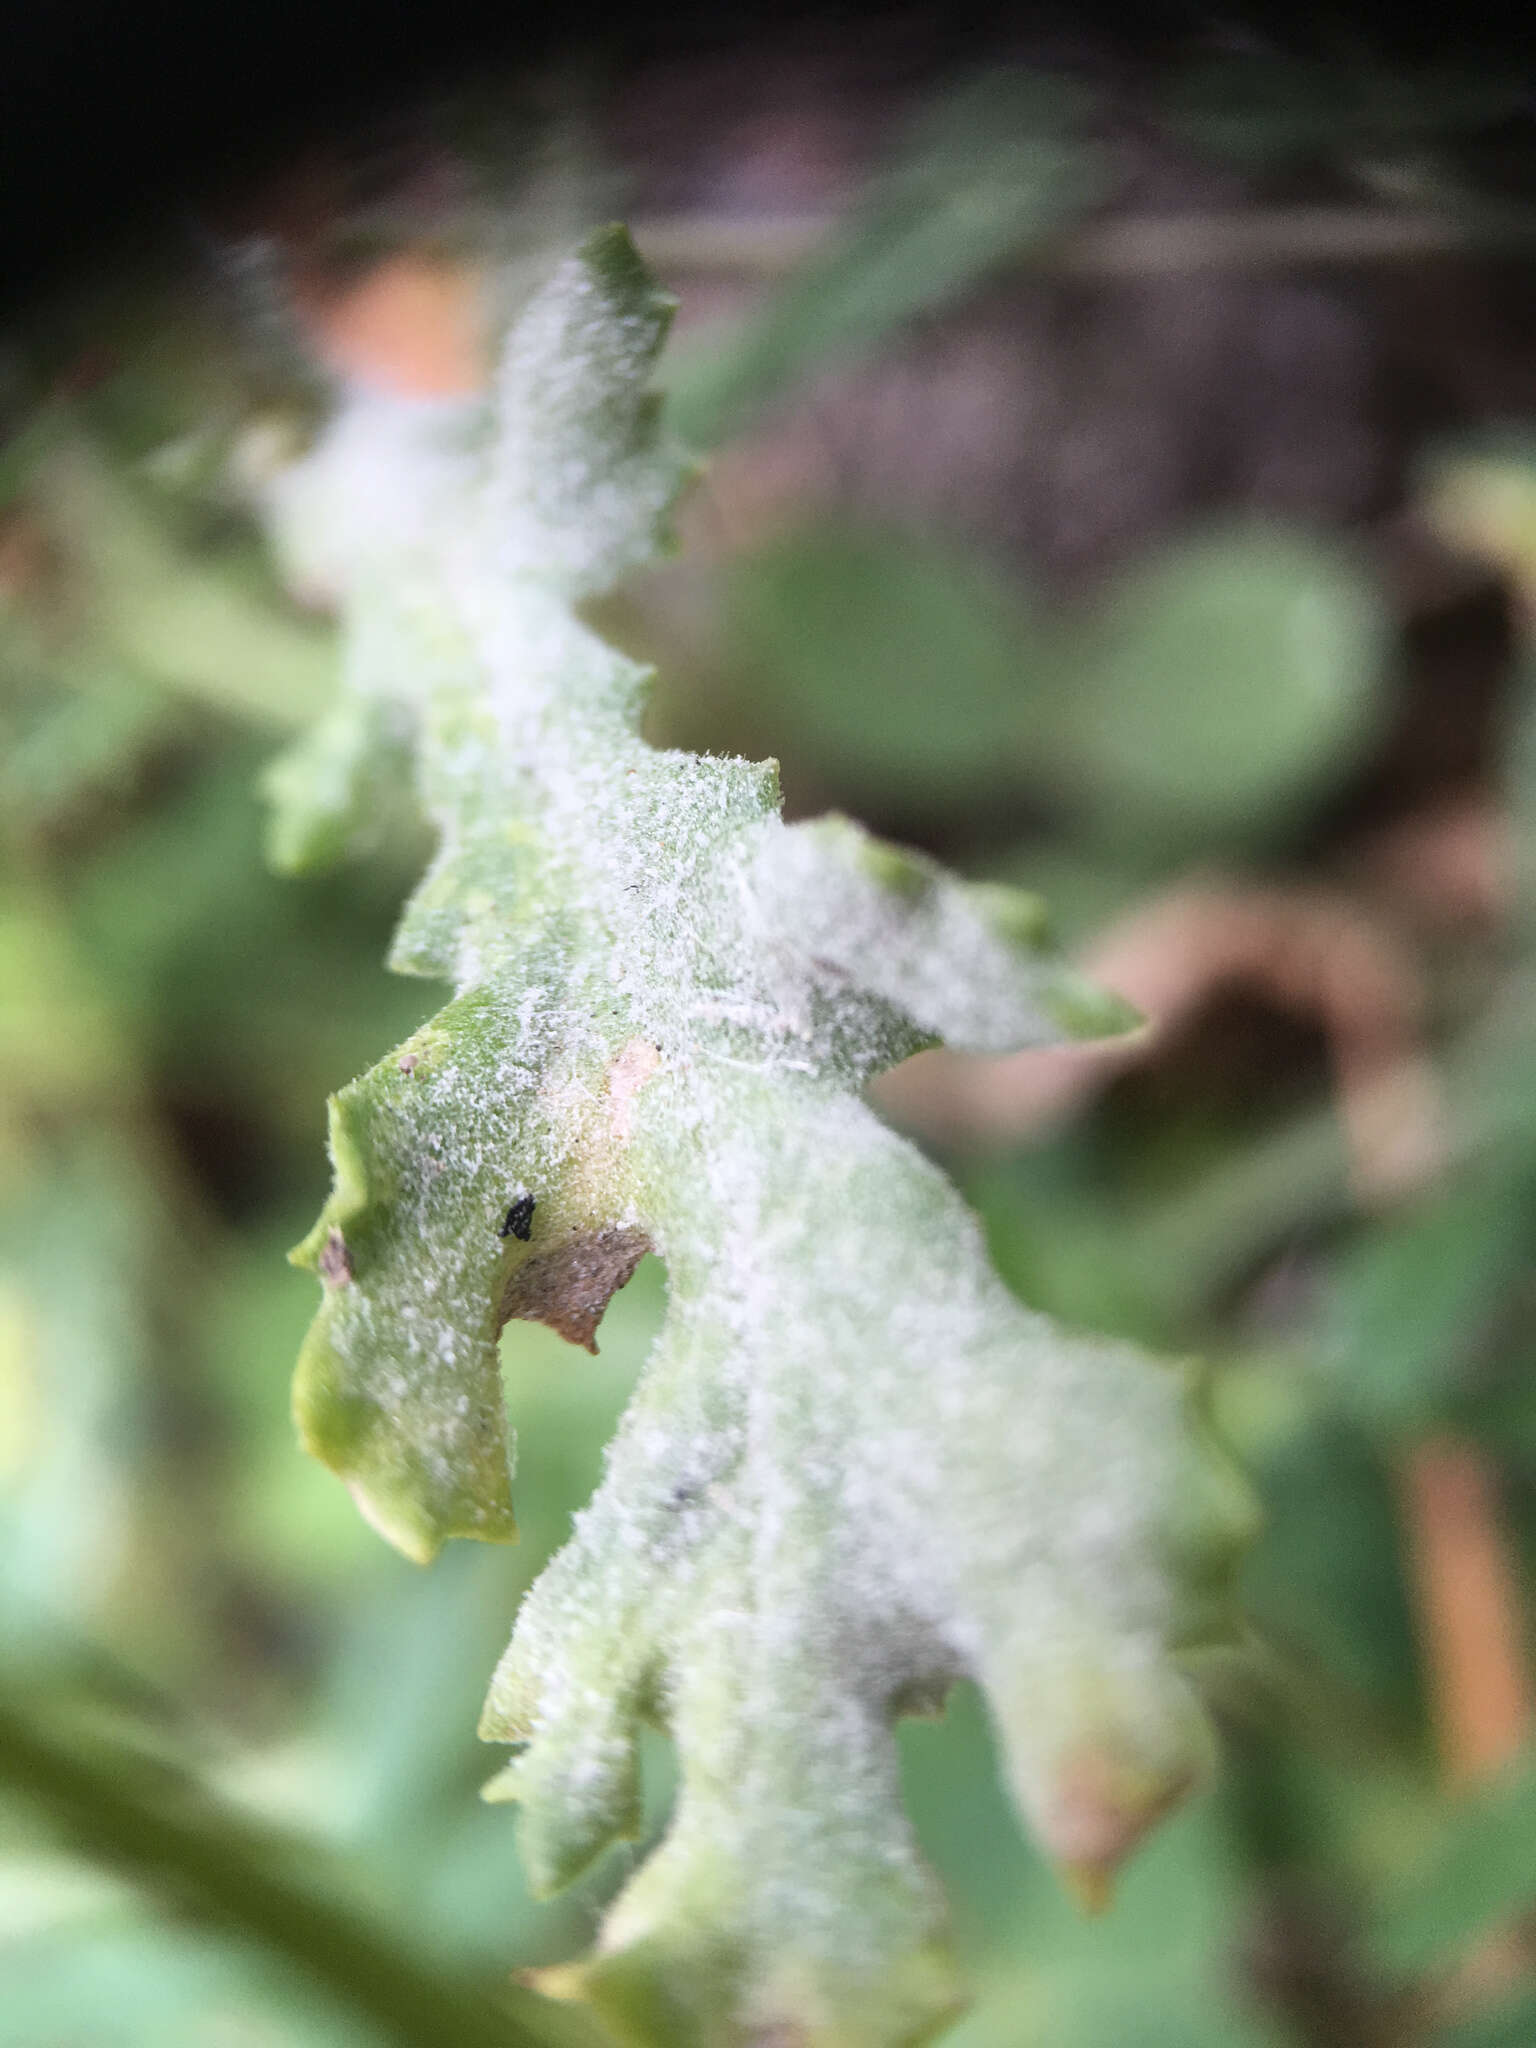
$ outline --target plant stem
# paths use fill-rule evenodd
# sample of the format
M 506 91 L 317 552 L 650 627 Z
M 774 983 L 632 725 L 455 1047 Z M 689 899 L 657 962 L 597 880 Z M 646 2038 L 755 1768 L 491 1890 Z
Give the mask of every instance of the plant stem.
M 401 2048 L 549 2048 L 553 2034 L 534 2030 L 511 2010 L 515 1990 L 467 1988 L 414 1948 L 401 1932 L 340 1897 L 305 1861 L 314 1853 L 222 1800 L 186 1773 L 110 1726 L 99 1711 L 85 1717 L 69 1695 L 0 1686 L 0 1788 L 31 1803 L 85 1854 L 120 1870 L 178 1911 L 191 1911 L 266 1949 Z

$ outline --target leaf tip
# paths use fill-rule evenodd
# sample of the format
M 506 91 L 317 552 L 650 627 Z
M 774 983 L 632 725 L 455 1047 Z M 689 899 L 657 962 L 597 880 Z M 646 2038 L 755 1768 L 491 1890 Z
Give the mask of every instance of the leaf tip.
M 1135 1037 L 1148 1033 L 1152 1027 L 1148 1019 L 1123 997 L 1068 968 L 1062 968 L 1055 973 L 1041 995 L 1041 1006 L 1067 1039 L 1082 1040 Z
M 972 906 L 998 936 L 1007 942 L 1028 952 L 1037 952 L 1050 941 L 1051 921 L 1047 905 L 1039 895 L 1004 883 L 979 882 L 966 885 L 966 896 Z
M 442 1547 L 442 1539 L 414 1516 L 403 1515 L 391 1504 L 386 1503 L 370 1492 L 363 1480 L 342 1475 L 348 1491 L 362 1519 L 408 1560 L 424 1567 L 434 1562 Z
M 1095 1918 L 1104 1916 L 1113 1905 L 1115 1877 L 1115 1866 L 1092 1862 L 1069 1862 L 1058 1865 L 1058 1873 L 1065 1888 L 1078 1907 L 1086 1916 Z

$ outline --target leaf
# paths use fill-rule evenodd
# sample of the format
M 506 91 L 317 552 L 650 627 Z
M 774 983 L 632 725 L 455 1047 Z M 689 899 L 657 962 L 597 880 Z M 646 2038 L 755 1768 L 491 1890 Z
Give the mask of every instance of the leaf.
M 1480 1935 L 1528 1909 L 1536 1895 L 1536 1859 L 1531 1852 L 1536 1833 L 1536 1770 L 1528 1756 L 1498 1781 L 1450 1815 L 1432 1857 L 1384 1902 L 1376 1933 L 1384 1959 L 1402 1970 L 1419 1970 L 1442 1963 Z
M 1486 1349 L 1500 1309 L 1527 1269 L 1532 1227 L 1529 1165 L 1522 1171 L 1487 1169 L 1465 1175 L 1435 1200 L 1375 1230 L 1344 1259 L 1336 1272 L 1319 1342 L 1319 1361 L 1343 1406 L 1369 1427 L 1400 1433 L 1430 1427 Z
M 145 1161 L 117 1132 L 77 1132 L 73 1140 L 0 1202 L 0 1609 L 8 1638 L 63 1617 L 82 1623 L 108 1607 L 142 1506 L 123 1445 L 124 1417 L 149 1380 L 151 1362 L 167 1333 L 156 1324 L 153 1276 L 160 1277 L 172 1219 Z
M 50 690 L 45 707 L 7 738 L 6 756 L 0 771 L 0 806 L 13 827 L 38 832 L 132 788 L 149 759 L 177 735 L 179 723 L 175 708 L 159 693 L 120 673 L 78 677 L 78 688 L 65 695 Z
M 1386 613 L 1368 577 L 1339 546 L 1275 524 L 1217 530 L 1172 545 L 1113 585 L 1094 616 L 1063 647 L 1054 702 L 1043 710 L 1047 737 L 1085 798 L 1099 830 L 1115 839 L 1264 832 L 1341 775 L 1375 727 L 1387 642 Z
M 974 803 L 978 786 L 1017 785 L 1029 753 L 1020 735 L 1030 687 L 1043 658 L 1042 629 L 1019 598 L 981 564 L 912 537 L 821 525 L 782 539 L 732 566 L 728 597 L 730 628 L 744 665 L 761 675 L 786 726 L 804 725 L 819 753 L 856 777 L 859 787 L 932 802 L 950 798 Z
M 913 536 L 820 524 L 775 541 L 732 567 L 727 613 L 738 661 L 783 700 L 783 715 L 860 786 L 930 803 L 1035 779 L 1052 799 L 1073 795 L 1101 839 L 1132 847 L 1198 835 L 1262 835 L 1343 772 L 1375 726 L 1387 639 L 1386 615 L 1364 571 L 1338 546 L 1274 524 L 1222 529 L 1169 545 L 1118 578 L 1083 612 L 1053 616 L 977 559 Z
M 1515 113 L 1518 103 L 1516 83 L 1483 67 L 1450 63 L 1395 71 L 1367 62 L 1306 60 L 1267 52 L 1203 60 L 1176 71 L 1161 96 L 1164 117 L 1172 128 L 1204 151 L 1232 158 L 1248 171 L 1271 170 L 1301 161 L 1415 146 L 1498 125 Z
M 0 1122 L 0 1632 L 13 1647 L 64 1618 L 79 1623 L 125 1603 L 116 1580 L 133 1555 L 141 1506 L 133 1443 L 124 1444 L 124 1419 L 151 1382 L 153 1364 L 181 1331 L 189 1272 L 185 1228 L 142 1127 L 142 1082 L 130 1036 L 48 891 L 19 871 L 0 886 L 0 1057 L 8 1082 Z
M 158 687 L 278 726 L 311 716 L 333 693 L 334 647 L 330 634 L 272 606 L 253 570 L 235 551 L 189 556 L 147 498 L 116 475 L 101 452 L 67 421 L 56 423 L 26 472 L 21 503 L 42 548 L 55 561 L 51 608 L 37 603 L 29 616 L 7 608 L 4 652 L 72 677 L 120 670 Z
M 1447 2028 L 1435 2036 L 1434 2048 L 1527 2048 L 1536 2035 L 1536 1996 L 1527 1994 L 1500 2005 L 1495 2009 Z
M 840 818 L 786 829 L 773 766 L 652 751 L 637 736 L 645 674 L 596 639 L 572 609 L 654 544 L 685 463 L 661 439 L 646 381 L 669 314 L 620 230 L 606 230 L 560 267 L 512 331 L 486 417 L 412 415 L 378 444 L 344 417 L 293 480 L 289 502 L 357 516 L 339 532 L 308 530 L 346 577 L 350 691 L 394 700 L 418 734 L 419 782 L 442 841 L 395 939 L 394 964 L 454 982 L 448 1007 L 331 1104 L 335 1192 L 298 1255 L 325 1288 L 295 1381 L 300 1430 L 393 1542 L 424 1560 L 451 1534 L 509 1537 L 514 1527 L 495 1344 L 506 1317 L 531 1314 L 584 1342 L 645 1244 L 667 1264 L 669 1310 L 592 1502 L 526 1602 L 482 1717 L 486 1738 L 520 1745 L 490 1793 L 522 1804 L 521 1850 L 536 1888 L 559 1888 L 640 1823 L 639 1731 L 659 1721 L 677 1744 L 682 1783 L 670 1834 L 617 1899 L 590 1959 L 541 1975 L 546 1990 L 588 1998 L 622 2038 L 643 2043 L 907 2043 L 927 2038 L 960 2001 L 940 1900 L 903 1817 L 891 1720 L 970 1674 L 986 1688 L 1016 1798 L 1047 1849 L 1092 1896 L 1139 1835 L 1205 1768 L 1210 1736 L 1179 1654 L 1226 1628 L 1230 1562 L 1252 1519 L 1246 1490 L 1204 1444 L 1183 1374 L 1116 1342 L 1069 1336 L 1017 1306 L 989 1265 L 978 1226 L 943 1175 L 879 1122 L 857 1092 L 872 1073 L 938 1039 L 986 1050 L 1127 1028 L 1125 1006 L 1084 984 L 1045 944 L 1039 903 L 1012 889 L 967 885 Z M 292 778 L 279 829 L 303 838 L 312 786 Z

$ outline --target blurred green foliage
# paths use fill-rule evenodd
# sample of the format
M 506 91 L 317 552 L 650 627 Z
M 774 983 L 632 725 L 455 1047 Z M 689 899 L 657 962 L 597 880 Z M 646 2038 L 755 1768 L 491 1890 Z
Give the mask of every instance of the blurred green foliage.
M 821 525 L 770 543 L 736 563 L 729 600 L 733 655 L 794 738 L 855 782 L 870 800 L 916 799 L 929 807 L 1007 793 L 1070 805 L 1078 836 L 1134 857 L 1260 847 L 1358 759 L 1375 723 L 1388 652 L 1388 619 L 1371 581 L 1341 545 L 1285 527 L 1232 524 L 1184 539 L 1121 577 L 1072 614 L 1056 616 L 972 555 L 908 535 Z
M 609 1311 L 595 1363 L 520 1321 L 504 1337 L 510 1413 L 541 1451 L 519 1471 L 519 1548 L 455 1552 L 424 1576 L 389 1553 L 291 1441 L 286 1384 L 312 1291 L 281 1259 L 323 1196 L 318 1104 L 435 1005 L 379 965 L 416 850 L 403 827 L 374 860 L 321 881 L 278 882 L 262 868 L 256 778 L 275 729 L 326 685 L 327 634 L 284 603 L 217 478 L 246 424 L 226 350 L 173 318 L 84 397 L 21 409 L 0 477 L 0 791 L 0 2044 L 590 2042 L 590 2023 L 511 1989 L 508 1973 L 582 1947 L 614 1864 L 550 1906 L 528 1900 L 507 1816 L 479 1806 L 474 1714 L 513 1609 L 584 1499 L 660 1313 L 663 1277 L 649 1261 Z M 1470 932 L 1437 960 L 1430 1026 L 1452 1125 L 1449 1169 L 1418 1197 L 1376 1217 L 1360 1209 L 1321 1063 L 1301 1044 L 1282 1073 L 1208 1058 L 1118 1086 L 1051 1135 L 960 1167 L 1006 1279 L 1038 1307 L 1213 1361 L 1212 1415 L 1262 1492 L 1268 1519 L 1246 1580 L 1253 1652 L 1210 1675 L 1230 1739 L 1222 1779 L 1143 1851 L 1106 1919 L 1079 1919 L 1006 1810 L 974 1697 L 902 1732 L 909 1797 L 980 1989 L 955 2048 L 1493 2047 L 1536 2040 L 1528 1959 L 1483 1989 L 1464 1969 L 1536 1910 L 1532 1763 L 1466 1798 L 1444 1789 L 1408 1569 L 1398 1472 L 1414 1442 L 1450 1430 L 1489 1460 L 1527 1607 L 1535 1550 L 1536 1023 L 1525 903 L 1503 933 Z M 667 701 L 678 735 L 783 752 L 788 778 L 896 825 L 913 817 L 978 872 L 1040 881 L 1082 938 L 1189 864 L 1218 859 L 1283 877 L 1306 855 L 1320 815 L 1367 767 L 1396 701 L 1398 627 L 1357 550 L 1335 535 L 1230 522 L 1176 537 L 1068 614 L 963 541 L 818 522 L 761 548 L 720 577 L 723 667 Z M 843 232 L 745 328 L 679 368 L 679 400 L 701 439 L 760 412 L 816 368 L 890 343 L 903 322 L 1073 220 L 1103 186 L 1075 98 L 1035 92 L 944 109 Z M 1497 84 L 1325 98 L 1254 66 L 1186 80 L 1172 100 L 1208 144 L 1266 158 L 1437 135 L 1492 118 Z M 1531 835 L 1529 668 L 1511 660 L 1503 772 L 1521 842 Z M 647 1761 L 651 1827 L 663 1824 L 669 1767 L 660 1741 Z

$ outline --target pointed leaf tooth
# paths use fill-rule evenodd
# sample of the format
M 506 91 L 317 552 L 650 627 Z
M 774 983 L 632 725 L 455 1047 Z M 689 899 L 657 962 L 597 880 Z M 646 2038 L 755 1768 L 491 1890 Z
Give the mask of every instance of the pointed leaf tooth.
M 481 1785 L 479 1795 L 482 1801 L 488 1804 L 515 1804 L 521 1796 L 518 1769 L 521 1758 L 515 1757 Z
M 299 875 L 323 868 L 367 842 L 394 787 L 404 782 L 408 766 L 405 750 L 381 704 L 350 691 L 326 713 L 310 733 L 271 762 L 260 780 L 269 808 L 265 844 L 267 863 L 281 874 Z
M 1122 1034 L 1142 1022 L 1128 1004 L 1091 983 L 1045 944 L 1037 901 L 996 885 L 966 884 L 948 875 L 928 858 L 876 839 L 845 818 L 833 816 L 769 835 L 760 857 L 758 885 L 770 927 L 822 973 L 824 999 L 835 1002 L 851 986 L 882 997 L 927 1043 L 945 1041 L 963 1050 L 998 1053 L 1075 1038 Z
M 1122 1038 L 1144 1032 L 1150 1028 L 1148 1019 L 1123 997 L 1061 963 L 1043 982 L 1038 998 L 1040 1007 L 1064 1040 L 1074 1041 Z
M 369 1208 L 371 1198 L 365 1150 L 348 1099 L 349 1091 L 327 1098 L 328 1148 L 333 1170 L 333 1188 L 320 1217 L 305 1238 L 288 1253 L 289 1262 L 302 1269 L 319 1273 L 321 1260 L 333 1229 L 341 1232 L 344 1239 L 349 1225 Z
M 1031 1831 L 1077 1895 L 1089 1903 L 1107 1894 L 1114 1875 L 1150 1827 L 1208 1775 L 1215 1757 L 1210 1723 L 1189 1683 L 1168 1662 L 1132 1661 L 1113 1655 L 1096 1659 L 1086 1646 L 1066 1665 L 1020 1663 L 1005 1682 L 989 1679 L 986 1687 L 1000 1729 L 1011 1787 Z
M 658 436 L 659 399 L 646 387 L 677 303 L 647 273 L 622 226 L 595 232 L 535 296 L 511 330 L 497 377 L 497 429 L 491 459 L 490 493 L 503 566 L 580 594 L 605 589 L 628 567 L 651 556 L 665 539 L 670 504 L 696 465 Z
M 519 1850 L 535 1896 L 545 1897 L 567 1886 L 616 1840 L 637 1838 L 641 1828 L 642 1802 L 637 1730 L 621 1710 L 572 1715 L 534 1741 L 510 1769 L 515 1774 L 513 1795 L 520 1807 Z

